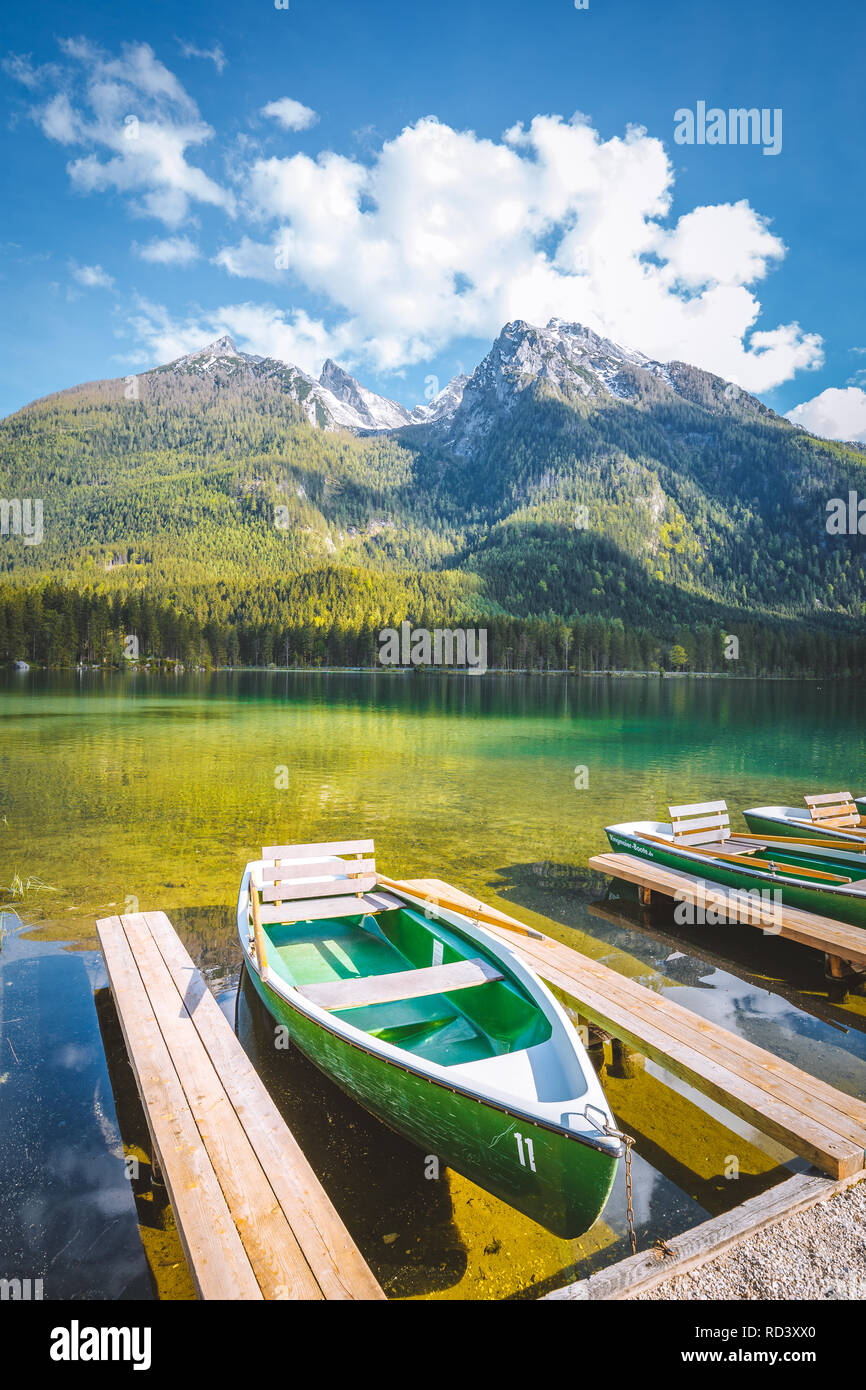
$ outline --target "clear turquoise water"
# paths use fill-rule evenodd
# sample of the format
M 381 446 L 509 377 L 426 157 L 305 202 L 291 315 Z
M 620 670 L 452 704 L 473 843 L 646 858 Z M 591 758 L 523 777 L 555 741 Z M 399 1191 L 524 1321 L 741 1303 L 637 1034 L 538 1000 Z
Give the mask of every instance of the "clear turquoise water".
M 0 885 L 31 881 L 18 912 L 34 933 L 8 938 L 0 957 L 0 981 L 26 966 L 32 998 L 24 1012 L 0 1008 L 0 1077 L 12 1067 L 23 1027 L 30 1049 L 18 1065 L 15 1127 L 0 1083 L 0 1262 L 23 1268 L 22 1244 L 83 1293 L 100 1296 L 75 1243 L 65 1253 L 54 1211 L 81 1210 L 83 1247 L 115 1219 L 119 1246 L 100 1274 L 115 1289 L 145 1283 L 129 1188 L 115 1185 L 121 1149 L 91 990 L 99 978 L 94 919 L 113 910 L 164 909 L 233 1013 L 238 959 L 232 917 L 240 870 L 264 843 L 373 836 L 381 869 L 393 876 L 437 876 L 468 889 L 853 1093 L 866 1091 L 866 1000 L 830 997 L 819 956 L 744 928 L 680 928 L 666 910 L 646 918 L 628 898 L 598 907 L 607 885 L 586 873 L 587 857 L 606 846 L 602 827 L 611 820 L 664 815 L 668 803 L 724 798 L 733 810 L 825 790 L 866 791 L 866 728 L 861 718 L 863 688 L 806 683 L 266 673 L 173 678 L 86 674 L 0 677 Z M 498 1296 L 548 1288 L 626 1251 L 622 1179 L 598 1228 L 567 1248 L 456 1175 L 427 1182 L 418 1153 L 377 1125 L 296 1058 L 274 1060 L 251 1001 L 242 991 L 237 1016 L 243 1036 L 348 1223 L 391 1294 L 413 1297 Z M 634 1192 L 642 1244 L 680 1231 L 789 1171 L 763 1141 L 648 1067 L 624 1078 L 608 1055 L 603 1080 L 623 1125 L 638 1137 Z M 31 1168 L 28 1190 L 48 1214 L 27 1236 L 5 1176 L 20 1167 L 21 1133 L 52 1133 L 61 1095 L 84 1097 L 59 1146 L 73 1157 L 58 1189 L 56 1152 Z M 30 1028 L 36 990 L 43 1019 L 59 1016 L 73 997 L 89 1060 L 50 1075 L 55 1035 Z M 39 1107 L 28 1106 L 24 1076 L 42 1076 Z M 78 1170 L 83 1153 L 96 1177 L 86 1199 Z M 99 1214 L 102 1188 L 115 1190 L 115 1209 Z M 739 1180 L 724 1177 L 730 1154 L 741 1160 Z

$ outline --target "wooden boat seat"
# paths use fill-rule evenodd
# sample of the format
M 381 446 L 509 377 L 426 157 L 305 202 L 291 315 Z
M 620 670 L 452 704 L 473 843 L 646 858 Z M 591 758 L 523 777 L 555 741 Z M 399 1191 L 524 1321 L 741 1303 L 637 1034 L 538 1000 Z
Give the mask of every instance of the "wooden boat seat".
M 858 827 L 862 824 L 859 810 L 850 792 L 843 791 L 835 793 L 805 796 L 804 800 L 809 809 L 812 822 L 821 826 L 833 829 L 841 829 L 849 827 Z
M 298 922 L 333 919 L 348 916 L 359 916 L 365 913 L 374 914 L 405 906 L 401 900 L 386 892 L 366 893 L 361 896 L 329 897 L 318 899 L 306 899 L 268 907 L 259 907 L 259 919 L 262 925 L 289 925 Z
M 403 906 L 401 900 L 386 892 L 376 892 L 378 881 L 373 853 L 373 840 L 360 840 L 263 847 L 259 878 L 250 880 L 260 925 L 274 925 L 380 912 Z
M 329 1011 L 348 1009 L 451 992 L 503 980 L 503 974 L 482 958 L 473 958 L 415 970 L 401 971 L 370 977 L 360 977 L 303 986 L 298 991 L 314 1003 Z
M 730 837 L 730 826 L 728 810 L 725 800 L 714 802 L 689 804 L 669 807 L 673 839 L 677 844 L 698 847 L 704 847 L 724 841 Z

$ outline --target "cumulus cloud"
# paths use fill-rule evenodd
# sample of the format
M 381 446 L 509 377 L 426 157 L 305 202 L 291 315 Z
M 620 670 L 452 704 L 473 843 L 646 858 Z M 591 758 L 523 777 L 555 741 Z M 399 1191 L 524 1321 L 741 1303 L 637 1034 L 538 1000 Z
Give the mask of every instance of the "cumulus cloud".
M 302 103 L 290 97 L 285 97 L 269 103 L 262 108 L 262 114 L 276 120 L 285 129 L 291 131 L 299 131 L 310 128 L 318 121 L 318 114 L 313 110 Z
M 133 242 L 133 249 L 140 258 L 150 263 L 169 266 L 176 265 L 189 265 L 199 257 L 199 249 L 196 243 L 185 235 L 163 238 L 155 238 L 143 245 Z
M 844 389 L 828 388 L 815 397 L 798 405 L 789 412 L 786 418 L 815 434 L 825 438 L 866 443 L 866 391 L 858 387 L 850 386 Z
M 113 277 L 109 274 L 99 265 L 77 265 L 71 262 L 70 267 L 71 273 L 76 282 L 86 288 L 111 288 L 114 283 Z
M 228 332 L 241 349 L 313 369 L 316 363 L 321 364 L 327 356 L 347 353 L 350 345 L 347 337 L 339 332 L 331 332 L 301 309 L 287 313 L 275 305 L 247 302 L 223 306 L 213 310 L 200 310 L 179 321 L 165 307 L 139 297 L 138 311 L 130 321 L 130 328 L 142 347 L 127 359 L 139 365 L 162 364 L 197 349 L 209 341 Z
M 679 359 L 704 367 L 750 391 L 763 392 L 822 362 L 822 339 L 795 322 L 764 324 L 758 287 L 787 254 L 780 232 L 745 200 L 690 208 L 672 217 L 674 170 L 664 143 L 639 126 L 605 140 L 584 116 L 540 115 L 491 139 L 428 116 L 351 157 L 334 151 L 266 158 L 252 143 L 222 142 L 230 188 L 189 160 L 214 134 L 183 86 L 144 43 L 128 44 L 115 57 L 83 40 L 67 40 L 62 73 L 12 59 L 12 70 L 29 92 L 41 92 L 33 111 L 49 139 L 81 152 L 67 165 L 73 185 L 83 191 L 113 190 L 128 198 L 134 211 L 161 218 L 172 235 L 135 250 L 156 264 L 187 264 L 192 256 L 188 225 L 201 204 L 244 218 L 238 232 L 227 231 L 214 260 L 231 278 L 271 283 L 270 304 L 254 305 L 248 292 L 203 319 L 240 334 L 240 322 L 264 336 L 249 346 L 268 352 L 277 344 L 308 370 L 318 370 L 323 355 L 341 356 L 354 366 L 392 372 L 433 358 L 461 339 L 490 340 L 509 319 L 577 321 L 661 360 Z M 317 114 L 292 97 L 270 101 L 261 112 L 287 130 L 309 129 Z M 144 344 L 185 338 L 190 323 L 145 331 Z
M 673 187 L 673 169 L 662 142 L 638 128 L 604 141 L 583 117 L 539 116 L 492 141 L 426 117 L 382 144 L 372 161 L 362 162 L 333 152 L 256 160 L 250 170 L 245 192 L 249 212 L 274 228 L 268 240 L 245 238 L 220 252 L 217 260 L 231 275 L 284 280 L 331 302 L 336 330 L 350 345 L 350 356 L 385 371 L 428 359 L 459 337 L 490 338 L 513 317 L 543 324 L 551 317 L 576 320 L 662 360 L 681 359 L 710 369 L 750 390 L 766 390 L 821 361 L 821 339 L 792 323 L 756 330 L 761 308 L 753 287 L 786 253 L 781 240 L 746 202 L 695 208 L 667 226 Z
M 61 43 L 67 63 L 63 70 L 47 69 L 33 70 L 24 65 L 16 75 L 29 87 L 54 80 L 61 89 L 32 110 L 46 136 L 65 145 L 82 146 L 85 152 L 67 166 L 72 185 L 84 192 L 113 190 L 133 197 L 133 211 L 156 217 L 174 228 L 187 218 L 192 202 L 217 206 L 233 215 L 234 195 L 185 158 L 187 149 L 206 143 L 214 133 L 175 76 L 157 58 L 147 43 L 124 44 L 120 57 L 113 57 L 83 38 Z

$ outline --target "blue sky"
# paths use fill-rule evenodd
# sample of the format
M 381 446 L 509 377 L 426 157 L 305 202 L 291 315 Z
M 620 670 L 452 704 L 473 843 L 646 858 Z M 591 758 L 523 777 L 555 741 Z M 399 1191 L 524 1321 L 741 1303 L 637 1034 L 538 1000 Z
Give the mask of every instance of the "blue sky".
M 592 0 L 580 11 L 571 0 L 429 5 L 293 0 L 285 11 L 266 0 L 237 4 L 46 3 L 6 10 L 1 85 L 3 126 L 0 280 L 2 354 L 1 413 L 74 382 L 142 370 L 230 331 L 240 347 L 286 358 L 313 372 L 332 354 L 371 387 L 411 405 L 460 369 L 472 370 L 505 320 L 579 319 L 654 357 L 687 359 L 729 378 L 822 433 L 866 438 L 864 106 L 864 8 L 853 3 L 752 0 L 703 7 L 681 0 Z M 707 107 L 781 110 L 781 151 L 767 155 L 760 144 L 676 144 L 675 112 Z

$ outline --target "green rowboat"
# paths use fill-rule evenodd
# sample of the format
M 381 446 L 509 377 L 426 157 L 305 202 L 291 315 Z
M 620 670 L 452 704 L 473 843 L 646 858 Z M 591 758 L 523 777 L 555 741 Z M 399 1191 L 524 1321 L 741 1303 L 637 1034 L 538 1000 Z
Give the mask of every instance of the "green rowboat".
M 237 925 L 246 965 L 263 1004 L 297 1047 L 334 1082 L 387 1125 L 559 1236 L 573 1239 L 590 1228 L 605 1206 L 624 1147 L 595 1072 L 567 1014 L 533 972 L 497 938 L 465 914 L 389 884 L 384 892 L 372 860 L 340 858 L 342 853 L 369 854 L 372 841 L 319 845 L 267 847 L 244 871 L 237 906 Z
M 866 927 L 866 841 L 861 849 L 858 842 L 806 844 L 786 836 L 738 835 L 730 831 L 724 802 L 671 808 L 672 822 L 637 821 L 607 826 L 606 833 L 611 849 L 675 869 L 741 894 L 758 895 L 765 908 L 761 916 L 771 923 L 776 906 L 797 907 L 861 927 Z
M 767 806 L 748 809 L 742 812 L 750 830 L 757 834 L 836 841 L 862 841 L 866 850 L 866 797 L 852 798 L 848 791 L 804 798 L 804 806 L 800 808 L 785 806 Z

